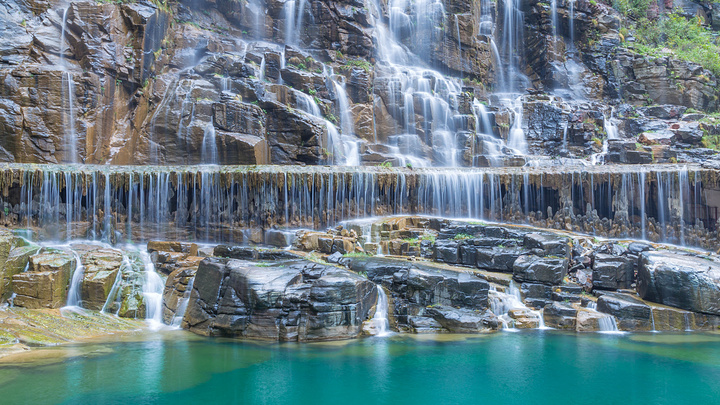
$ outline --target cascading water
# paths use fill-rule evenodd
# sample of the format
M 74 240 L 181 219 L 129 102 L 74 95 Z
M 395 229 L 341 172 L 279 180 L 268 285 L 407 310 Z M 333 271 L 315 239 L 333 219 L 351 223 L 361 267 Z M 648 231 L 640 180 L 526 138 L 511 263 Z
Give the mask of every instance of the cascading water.
M 145 269 L 145 281 L 142 288 L 146 310 L 146 317 L 152 329 L 158 329 L 163 326 L 162 317 L 162 302 L 164 286 L 164 282 L 155 270 L 155 266 L 146 251 L 141 251 L 140 256 Z
M 69 70 L 66 62 L 64 56 L 66 45 L 67 14 L 70 7 L 64 9 L 62 19 L 62 25 L 59 43 L 59 66 L 62 70 L 61 81 L 62 79 L 63 127 L 65 142 L 65 161 L 68 163 L 77 163 L 77 142 L 75 109 L 74 105 L 75 91 L 75 87 L 73 75 Z
M 706 206 L 705 189 L 714 185 L 702 183 L 703 171 L 682 166 L 662 167 L 653 166 L 613 167 L 610 172 L 598 165 L 552 173 L 532 168 L 466 169 L 404 169 L 319 167 L 286 169 L 276 167 L 248 168 L 227 166 L 198 168 L 94 166 L 77 167 L 5 165 L 0 171 L 5 175 L 4 194 L 0 195 L 0 202 L 18 205 L 18 224 L 40 227 L 41 234 L 64 240 L 73 235 L 62 235 L 69 229 L 77 229 L 72 223 L 85 223 L 92 238 L 146 240 L 154 235 L 169 235 L 197 240 L 223 240 L 236 228 L 255 226 L 329 226 L 345 219 L 392 214 L 418 214 L 524 222 L 547 219 L 548 207 L 553 211 L 569 201 L 574 201 L 573 213 L 577 217 L 599 217 L 594 225 L 597 235 L 608 234 L 616 223 L 628 228 L 627 236 L 642 237 L 643 231 L 653 240 L 679 243 L 682 234 L 686 243 L 698 243 L 698 231 L 682 233 L 680 227 L 715 223 L 714 208 Z M 617 202 L 614 209 L 602 204 L 602 199 Z M 647 220 L 630 221 L 631 217 L 641 215 Z M 574 184 L 571 188 L 563 189 L 562 184 Z
M 67 307 L 82 307 L 81 290 L 81 286 L 84 274 L 84 267 L 82 263 L 81 259 L 77 253 L 73 252 L 74 257 L 76 262 L 76 266 L 73 272 L 68 292 L 67 303 Z
M 389 321 L 388 317 L 389 309 L 388 299 L 386 293 L 381 285 L 377 285 L 378 296 L 376 306 L 376 310 L 371 322 L 371 327 L 373 328 L 375 336 L 382 337 L 387 336 L 391 334 L 389 327 Z
M 206 164 L 218 164 L 218 151 L 217 146 L 215 126 L 212 122 L 208 122 L 205 129 L 203 138 L 201 152 L 202 162 Z
M 500 292 L 492 285 L 489 292 L 489 300 L 491 311 L 496 315 L 503 325 L 503 330 L 515 331 L 514 320 L 509 316 L 509 311 L 514 310 L 522 310 L 526 311 L 534 316 L 538 323 L 537 329 L 549 329 L 545 325 L 542 311 L 538 311 L 530 309 L 523 303 L 520 292 L 515 283 L 511 280 L 505 292 Z
M 177 309 L 174 316 L 171 321 L 170 326 L 177 328 L 181 327 L 183 319 L 187 309 L 190 299 L 195 278 L 193 276 L 188 283 L 186 290 L 183 295 L 178 301 Z

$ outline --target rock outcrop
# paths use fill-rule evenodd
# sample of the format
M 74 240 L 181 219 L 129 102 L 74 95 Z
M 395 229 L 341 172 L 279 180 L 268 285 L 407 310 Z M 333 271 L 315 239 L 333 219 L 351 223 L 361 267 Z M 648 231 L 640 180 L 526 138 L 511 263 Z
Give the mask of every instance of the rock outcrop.
M 359 337 L 363 321 L 369 318 L 371 310 L 378 296 L 375 285 L 363 277 L 343 269 L 301 260 L 275 262 L 266 266 L 240 260 L 205 259 L 201 262 L 194 280 L 190 302 L 182 325 L 194 332 L 205 335 L 254 338 L 287 341 L 311 341 Z
M 702 258 L 693 255 L 656 251 L 654 252 L 643 252 L 640 256 L 640 264 L 638 268 L 638 276 L 637 289 L 640 296 L 644 299 L 666 305 L 697 312 L 714 315 L 720 315 L 720 264 L 711 258 Z
M 71 253 L 50 249 L 44 249 L 39 253 L 30 257 L 28 271 L 13 275 L 13 290 L 17 294 L 14 300 L 15 305 L 29 309 L 46 308 L 60 308 L 66 304 L 68 287 L 70 278 L 77 265 L 75 257 Z

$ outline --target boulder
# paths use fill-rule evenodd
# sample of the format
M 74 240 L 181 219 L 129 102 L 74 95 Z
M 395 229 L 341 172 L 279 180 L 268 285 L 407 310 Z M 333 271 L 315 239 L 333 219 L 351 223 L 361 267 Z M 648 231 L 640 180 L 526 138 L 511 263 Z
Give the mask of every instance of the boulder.
M 634 272 L 634 266 L 631 260 L 625 256 L 618 256 L 607 254 L 595 254 L 593 265 L 592 281 L 593 287 L 599 289 L 606 289 L 613 290 L 630 288 L 633 282 Z
M 67 252 L 47 249 L 30 257 L 28 271 L 13 275 L 13 288 L 16 294 L 14 301 L 16 306 L 34 309 L 41 308 L 59 308 L 66 304 L 68 284 L 72 273 L 76 266 L 76 261 L 73 255 Z
M 513 266 L 513 278 L 519 282 L 540 283 L 550 285 L 555 285 L 560 284 L 567 273 L 568 265 L 568 260 L 565 258 L 541 257 L 533 255 L 521 255 L 515 262 Z
M 9 298 L 14 291 L 12 285 L 12 280 L 13 276 L 22 272 L 29 267 L 29 260 L 31 256 L 38 252 L 40 246 L 34 245 L 21 246 L 13 248 L 6 257 L 0 273 L 0 298 L 5 299 Z
M 636 297 L 627 294 L 615 293 L 606 293 L 599 297 L 597 301 L 597 311 L 609 314 L 615 316 L 620 330 L 635 331 L 647 331 L 652 330 L 651 309 L 649 306 Z
M 545 325 L 556 329 L 569 330 L 576 330 L 576 317 L 578 310 L 569 305 L 558 302 L 552 302 L 554 303 L 548 304 L 544 307 L 543 314 Z
M 476 311 L 462 308 L 460 309 L 444 306 L 436 306 L 427 309 L 427 313 L 444 328 L 453 333 L 475 333 L 497 329 L 498 325 L 498 319 L 490 310 L 480 311 Z
M 73 249 L 79 254 L 82 263 L 84 267 L 83 272 L 83 278 L 81 288 L 81 307 L 89 309 L 98 310 L 102 309 L 114 284 L 123 263 L 123 255 L 121 251 L 114 249 L 93 245 L 73 245 Z
M 714 315 L 720 315 L 720 263 L 712 260 L 685 253 L 662 251 L 647 251 L 640 254 L 638 273 L 637 289 L 639 296 L 646 300 L 682 309 Z
M 346 270 L 303 260 L 279 261 L 270 266 L 261 267 L 251 262 L 242 260 L 207 258 L 200 263 L 194 282 L 187 311 L 183 320 L 183 326 L 196 333 L 204 335 L 254 338 L 287 341 L 310 341 L 353 338 L 359 336 L 362 330 L 362 322 L 371 316 L 370 311 L 377 299 L 377 287 L 365 278 Z
M 147 245 L 147 250 L 151 253 L 156 251 L 165 252 L 169 252 L 186 253 L 192 256 L 197 256 L 198 247 L 196 243 L 192 243 L 173 241 L 150 241 Z
M 570 251 L 570 242 L 569 238 L 549 233 L 529 233 L 524 236 L 523 243 L 524 246 L 529 249 L 542 249 L 545 256 L 557 256 L 562 258 L 569 257 Z
M 167 279 L 163 294 L 163 312 L 162 314 L 163 322 L 170 325 L 178 324 L 182 319 L 188 304 L 192 289 L 192 285 L 197 271 L 197 266 L 193 268 L 184 268 L 176 270 L 169 275 Z
M 491 271 L 509 272 L 513 272 L 513 266 L 518 257 L 522 255 L 522 250 L 517 248 L 477 248 L 475 252 L 476 265 L 479 269 Z
M 609 316 L 596 311 L 592 311 L 584 309 L 580 309 L 577 313 L 576 320 L 576 332 L 592 332 L 601 330 L 599 323 L 601 321 L 599 320 Z

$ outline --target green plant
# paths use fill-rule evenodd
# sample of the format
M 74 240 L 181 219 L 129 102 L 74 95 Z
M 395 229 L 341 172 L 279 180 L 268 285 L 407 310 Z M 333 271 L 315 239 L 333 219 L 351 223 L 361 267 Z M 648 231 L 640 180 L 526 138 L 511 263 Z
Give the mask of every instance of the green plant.
M 367 61 L 362 59 L 357 59 L 359 60 L 351 60 L 347 61 L 345 65 L 340 67 L 342 68 L 340 69 L 348 70 L 352 68 L 352 67 L 356 67 L 364 69 L 366 72 L 370 72 L 372 68 L 372 64 L 371 63 Z
M 720 76 L 720 39 L 703 25 L 703 21 L 698 17 L 688 19 L 677 13 L 672 13 L 655 21 L 651 21 L 645 18 L 639 20 L 634 33 L 638 42 L 632 47 L 640 53 L 652 56 L 659 56 L 663 50 L 670 50 L 677 58 L 696 63 Z
M 385 168 L 390 168 L 392 167 L 392 163 L 390 161 L 386 161 L 382 163 L 378 166 Z
M 472 239 L 473 237 L 472 235 L 463 233 L 458 233 L 460 234 L 456 234 L 453 239 L 456 240 L 461 240 Z
M 314 95 L 318 92 L 314 89 L 309 89 L 308 92 L 310 95 Z

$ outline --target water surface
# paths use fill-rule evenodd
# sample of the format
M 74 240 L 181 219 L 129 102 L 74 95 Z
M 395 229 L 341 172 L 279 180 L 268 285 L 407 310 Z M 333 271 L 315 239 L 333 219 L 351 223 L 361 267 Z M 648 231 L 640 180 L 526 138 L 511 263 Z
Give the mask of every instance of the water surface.
M 178 404 L 191 403 L 398 404 L 405 403 L 428 404 L 459 403 L 490 404 L 616 404 L 639 403 L 647 404 L 720 403 L 720 334 L 673 334 L 580 335 L 546 331 L 533 331 L 476 336 L 411 337 L 406 335 L 319 344 L 276 344 L 200 338 L 181 331 L 151 334 L 134 341 L 117 341 L 70 346 L 59 349 L 73 356 L 55 364 L 9 365 L 0 366 L 0 397 L 3 403 L 66 404 L 104 403 L 113 404 L 144 403 Z

